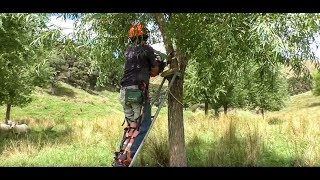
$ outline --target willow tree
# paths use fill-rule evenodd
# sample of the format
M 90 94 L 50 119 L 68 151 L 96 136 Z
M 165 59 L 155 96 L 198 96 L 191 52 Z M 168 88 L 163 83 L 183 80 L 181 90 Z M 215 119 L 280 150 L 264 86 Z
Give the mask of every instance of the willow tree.
M 292 67 L 297 72 L 301 72 L 303 65 L 303 60 L 310 59 L 314 59 L 314 55 L 310 50 L 310 44 L 318 30 L 318 15 L 314 14 L 229 14 L 203 13 L 199 14 L 193 13 L 156 13 L 152 14 L 144 13 L 137 14 L 133 13 L 114 14 L 82 14 L 77 22 L 79 26 L 77 42 L 82 42 L 84 46 L 92 50 L 86 53 L 95 65 L 103 67 L 99 70 L 107 72 L 108 67 L 118 68 L 121 73 L 121 63 L 123 63 L 125 50 L 127 41 L 127 32 L 131 24 L 137 21 L 151 25 L 154 32 L 160 36 L 155 39 L 162 39 L 165 45 L 165 49 L 170 55 L 167 60 L 171 62 L 170 68 L 177 68 L 182 74 L 176 81 L 170 90 L 171 92 L 168 98 L 169 153 L 170 159 L 170 166 L 187 166 L 185 145 L 183 116 L 183 88 L 185 73 L 189 61 L 193 55 L 205 48 L 207 53 L 217 52 L 223 53 L 232 58 L 241 59 L 242 54 L 249 59 L 264 50 L 264 46 L 270 46 L 269 55 L 274 57 L 286 55 L 288 61 L 279 60 L 280 58 L 265 59 L 272 64 L 277 63 L 286 64 Z M 219 39 L 225 34 L 230 41 L 224 42 Z M 211 60 L 207 58 L 201 58 L 203 62 Z M 216 42 L 223 43 L 221 46 L 215 46 Z M 259 62 L 260 58 L 251 58 Z M 243 32 L 239 34 L 231 32 Z M 218 55 L 211 53 L 213 57 Z M 206 46 L 212 47 L 207 49 Z M 81 45 L 77 49 L 81 49 Z
M 6 105 L 6 119 L 5 117 L 6 124 L 10 117 L 11 106 L 23 106 L 31 101 L 31 93 L 35 86 L 40 86 L 47 82 L 46 78 L 50 78 L 50 71 L 47 67 L 45 61 L 47 50 L 51 47 L 53 43 L 52 39 L 56 38 L 59 32 L 50 30 L 47 26 L 48 19 L 46 14 L 35 14 L 5 13 L 0 15 L 0 61 L 0 105 Z
M 170 68 L 177 68 L 184 73 L 187 63 L 187 57 L 184 48 L 174 49 L 173 45 L 180 45 L 178 44 L 173 44 L 171 30 L 175 25 L 170 22 L 179 21 L 179 18 L 173 21 L 169 22 L 170 16 L 163 14 L 81 14 L 78 20 L 77 37 L 77 42 L 82 42 L 82 46 L 74 47 L 75 52 L 76 51 L 89 47 L 90 51 L 81 51 L 84 53 L 78 55 L 88 57 L 94 66 L 98 66 L 102 74 L 106 74 L 112 70 L 116 69 L 118 73 L 122 74 L 122 64 L 124 60 L 124 52 L 126 49 L 128 41 L 128 29 L 133 23 L 138 21 L 147 24 L 151 24 L 151 32 L 160 35 L 155 40 L 163 39 L 166 46 L 166 52 L 173 52 L 172 56 L 168 57 L 168 61 L 172 61 Z M 171 94 L 175 97 L 169 96 L 169 112 L 168 116 L 169 128 L 170 166 L 186 166 L 186 153 L 185 149 L 182 107 L 180 103 L 182 100 L 182 93 L 175 90 L 176 88 L 182 90 L 183 86 L 183 73 L 182 76 L 178 78 L 174 84 L 174 88 L 171 89 Z M 175 56 L 178 61 L 170 60 Z M 181 15 L 181 19 L 185 16 Z
M 251 54 L 247 41 L 250 35 L 249 31 L 251 16 L 247 14 L 211 14 L 205 16 L 205 19 L 211 23 L 203 24 L 202 35 L 197 38 L 202 39 L 201 44 L 192 55 L 190 65 L 187 70 L 187 76 L 185 85 L 186 98 L 191 100 L 205 103 L 205 112 L 207 115 L 207 104 L 211 104 L 217 117 L 218 113 L 218 109 L 222 106 L 224 107 L 224 112 L 227 113 L 228 107 L 243 104 L 243 103 L 237 101 L 243 100 L 241 92 L 235 92 L 242 88 L 240 83 L 243 79 L 244 68 L 249 62 L 254 60 L 248 58 Z
M 315 60 L 314 54 L 311 50 L 310 44 L 313 43 L 315 35 L 319 30 L 319 15 L 315 14 L 173 14 L 154 14 L 155 20 L 161 32 L 167 52 L 175 52 L 175 61 L 173 67 L 179 69 L 182 75 L 171 89 L 172 94 L 175 98 L 169 97 L 168 115 L 169 127 L 170 159 L 170 165 L 185 166 L 185 154 L 182 106 L 183 100 L 183 87 L 184 73 L 189 61 L 193 54 L 207 46 L 206 41 L 211 41 L 212 43 L 210 52 L 220 51 L 229 53 L 231 57 L 236 57 L 239 61 L 245 53 L 246 59 L 251 59 L 258 62 L 263 60 L 268 61 L 271 66 L 276 66 L 276 64 L 284 64 L 292 67 L 296 73 L 304 72 L 305 68 L 303 62 L 306 60 Z M 214 45 L 220 41 L 221 34 L 226 34 L 230 40 L 228 44 L 216 49 Z M 270 46 L 267 52 L 267 56 L 273 58 L 263 59 L 256 57 L 259 52 L 263 52 L 266 46 Z M 279 57 L 286 56 L 288 60 L 286 61 Z M 204 62 L 211 59 L 202 58 Z M 237 34 L 231 32 L 243 32 Z M 211 53 L 214 57 L 216 53 Z
M 315 72 L 314 71 L 313 78 L 313 87 L 312 92 L 315 96 L 319 96 L 320 94 L 320 75 L 319 71 Z
M 187 71 L 187 76 L 185 85 L 186 98 L 191 101 L 196 102 L 205 102 L 205 104 L 211 103 L 217 115 L 218 108 L 223 106 L 225 114 L 230 106 L 242 107 L 253 104 L 263 109 L 270 110 L 275 106 L 268 106 L 270 97 L 277 97 L 278 103 L 271 103 L 275 105 L 283 104 L 281 98 L 285 98 L 283 90 L 282 92 L 283 87 L 265 85 L 261 87 L 261 82 L 265 82 L 271 84 L 277 84 L 279 73 L 276 69 L 285 62 L 283 56 L 285 51 L 291 51 L 291 55 L 295 58 L 296 48 L 286 49 L 280 45 L 287 43 L 295 43 L 276 38 L 283 32 L 278 32 L 274 30 L 265 31 L 264 27 L 266 22 L 260 18 L 267 15 L 251 14 L 246 14 L 213 14 L 207 15 L 202 19 L 214 20 L 207 24 L 201 29 L 202 35 L 202 40 L 200 48 L 196 49 L 192 55 L 190 65 Z M 295 61 L 288 62 L 288 64 L 300 62 L 296 57 Z M 279 16 L 283 16 L 278 14 L 277 16 L 270 16 L 276 20 Z M 308 49 L 304 49 L 305 55 L 309 54 Z M 276 91 L 273 87 L 280 87 Z M 272 22 L 271 28 L 275 27 Z M 205 30 L 210 28 L 210 32 Z M 258 88 L 249 88 L 254 86 Z M 251 98 L 247 98 L 249 94 Z M 276 32 L 278 34 L 271 34 Z

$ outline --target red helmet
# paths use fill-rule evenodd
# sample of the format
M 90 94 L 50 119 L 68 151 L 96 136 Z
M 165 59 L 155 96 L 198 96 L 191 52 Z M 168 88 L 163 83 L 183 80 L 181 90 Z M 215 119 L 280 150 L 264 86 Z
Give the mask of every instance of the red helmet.
M 145 26 L 140 24 L 141 23 L 137 23 L 137 24 L 132 25 L 129 31 L 129 38 L 137 37 L 142 36 L 148 36 L 149 31 L 148 30 Z

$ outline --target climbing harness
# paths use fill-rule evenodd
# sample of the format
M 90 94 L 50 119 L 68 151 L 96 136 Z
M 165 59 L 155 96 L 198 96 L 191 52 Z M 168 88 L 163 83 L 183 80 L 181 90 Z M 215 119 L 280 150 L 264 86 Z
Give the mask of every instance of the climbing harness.
M 129 165 L 131 161 L 131 152 L 130 150 L 133 143 L 140 131 L 140 127 L 143 116 L 144 107 L 147 100 L 149 100 L 148 93 L 148 87 L 146 83 L 142 81 L 140 84 L 138 89 L 126 89 L 125 94 L 125 103 L 136 103 L 141 104 L 142 108 L 141 108 L 139 117 L 132 122 L 126 116 L 122 124 L 122 127 L 126 121 L 127 122 L 127 126 L 124 130 L 124 138 L 119 152 L 115 152 L 115 163 L 112 165 L 118 167 L 124 167 Z
M 124 165 L 125 166 L 129 166 L 131 162 L 131 154 L 130 149 L 134 141 L 134 138 L 139 134 L 140 130 L 138 124 L 139 123 L 132 122 L 130 123 L 128 123 L 128 125 L 125 129 L 125 141 L 124 141 L 122 146 L 120 152 L 116 152 L 116 154 L 115 154 L 117 158 L 116 161 L 115 166 L 120 166 Z

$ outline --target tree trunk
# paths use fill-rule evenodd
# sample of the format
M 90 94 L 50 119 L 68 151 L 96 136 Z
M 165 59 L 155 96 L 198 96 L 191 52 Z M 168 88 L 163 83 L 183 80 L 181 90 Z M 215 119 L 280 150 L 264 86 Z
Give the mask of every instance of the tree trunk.
M 50 85 L 50 90 L 52 95 L 55 95 L 56 93 L 56 84 L 52 82 Z
M 263 118 L 264 120 L 264 109 L 262 107 L 261 112 Z
M 208 102 L 206 100 L 205 105 L 205 115 L 208 115 Z
M 167 36 L 165 32 L 165 23 L 163 19 L 163 14 L 161 13 L 154 13 L 154 17 L 157 24 L 161 33 L 165 47 L 166 53 L 171 53 L 168 58 L 167 60 L 168 64 L 171 64 L 171 67 L 169 68 L 173 68 L 172 66 L 178 67 L 178 66 L 175 62 L 173 65 L 172 61 L 174 49 L 173 46 L 171 39 L 168 37 Z
M 228 106 L 225 104 L 223 106 L 224 110 L 224 114 L 227 115 Z
M 214 109 L 215 115 L 214 113 L 215 118 L 219 118 L 219 108 L 214 108 Z
M 8 124 L 8 120 L 10 120 L 11 104 L 7 104 L 6 115 L 5 120 L 5 124 Z
M 179 78 L 174 82 L 174 86 L 172 86 L 170 90 L 172 94 L 168 96 L 168 121 L 169 131 L 168 129 L 169 135 L 169 147 L 170 163 L 170 167 L 183 167 L 187 166 L 186 158 L 185 139 L 184 134 L 183 111 L 183 107 L 176 99 L 180 101 L 182 101 L 183 84 L 183 80 Z
M 174 51 L 173 45 L 171 39 L 166 35 L 165 28 L 165 23 L 164 18 L 162 13 L 155 13 L 154 16 L 156 22 L 159 27 L 160 31 L 162 35 L 165 47 L 167 53 L 171 53 L 168 58 L 168 62 L 170 62 L 170 69 L 176 68 L 181 71 L 181 76 L 176 79 L 174 83 L 170 89 L 171 93 L 168 96 L 168 121 L 169 145 L 169 149 L 170 167 L 187 167 L 186 153 L 184 132 L 183 113 L 183 97 L 183 74 L 185 70 L 187 63 L 186 58 L 180 54 L 176 54 L 178 58 L 172 58 L 175 56 Z M 180 64 L 178 64 L 178 60 L 180 60 Z

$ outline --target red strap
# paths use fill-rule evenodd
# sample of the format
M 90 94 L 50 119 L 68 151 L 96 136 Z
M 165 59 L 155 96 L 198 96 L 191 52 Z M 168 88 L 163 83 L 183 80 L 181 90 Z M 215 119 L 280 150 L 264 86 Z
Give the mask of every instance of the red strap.
M 124 150 L 118 154 L 117 159 L 118 163 L 123 164 L 127 166 L 129 166 L 131 162 L 131 152 L 130 150 L 136 136 L 139 134 L 140 130 L 141 129 L 137 128 L 137 124 L 135 123 L 131 123 L 126 129 L 125 136 L 126 140 L 124 141 L 122 149 Z M 119 158 L 121 154 L 125 154 L 126 155 L 126 159 L 124 160 L 122 160 Z
M 124 151 L 123 155 L 124 154 L 126 154 L 127 159 L 123 160 L 119 159 L 116 160 L 121 164 L 125 164 L 123 165 L 129 166 L 132 160 L 131 158 L 131 154 L 130 151 Z

